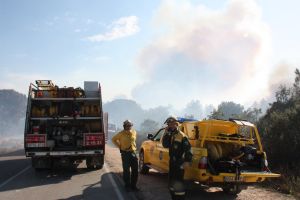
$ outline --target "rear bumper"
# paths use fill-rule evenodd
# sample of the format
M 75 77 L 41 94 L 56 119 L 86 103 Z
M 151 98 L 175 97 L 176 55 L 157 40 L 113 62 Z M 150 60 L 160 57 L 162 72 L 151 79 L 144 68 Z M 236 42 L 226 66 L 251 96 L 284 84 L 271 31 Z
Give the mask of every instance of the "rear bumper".
M 46 156 L 51 156 L 55 157 L 62 156 L 88 156 L 103 155 L 104 153 L 104 151 L 102 150 L 83 150 L 79 151 L 25 151 L 26 157 Z
M 192 171 L 187 170 L 185 174 L 185 179 L 188 180 L 196 181 L 204 183 L 227 183 L 238 182 L 242 184 L 262 182 L 267 178 L 275 178 L 280 177 L 280 174 L 271 173 L 267 172 L 242 172 L 238 178 L 234 173 L 221 173 L 218 175 L 213 175 L 209 173 L 206 172 L 206 170 Z M 201 173 L 198 172 L 202 171 L 201 172 Z

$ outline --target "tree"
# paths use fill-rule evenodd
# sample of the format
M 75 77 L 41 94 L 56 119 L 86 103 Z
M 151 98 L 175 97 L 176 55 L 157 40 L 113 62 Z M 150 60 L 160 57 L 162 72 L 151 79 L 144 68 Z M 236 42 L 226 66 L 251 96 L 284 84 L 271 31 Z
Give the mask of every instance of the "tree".
M 168 107 L 159 106 L 155 108 L 153 108 L 146 110 L 141 107 L 142 106 L 136 103 L 136 102 L 132 100 L 122 99 L 117 99 L 110 102 L 105 103 L 103 107 L 105 112 L 108 112 L 109 116 L 109 119 L 110 123 L 113 123 L 117 125 L 117 127 L 122 128 L 122 124 L 124 120 L 129 119 L 133 121 L 135 129 L 140 129 L 140 127 L 144 120 L 149 119 L 151 119 L 162 124 L 164 121 L 169 115 Z
M 285 86 L 284 85 L 280 85 L 279 90 L 276 92 L 275 97 L 276 95 L 276 99 L 278 102 L 285 103 L 290 99 L 291 94 L 291 90 Z
M 240 118 L 243 114 L 244 108 L 242 105 L 235 103 L 231 101 L 232 102 L 223 102 L 220 104 L 219 104 L 218 108 L 213 111 L 209 117 L 211 119 L 223 119 L 236 118 Z
M 183 116 L 194 116 L 191 118 L 194 118 L 199 119 L 203 117 L 203 109 L 201 104 L 199 100 L 193 100 L 187 104 L 183 111 Z
M 148 133 L 156 131 L 159 129 L 159 123 L 155 121 L 150 119 L 147 119 L 143 121 L 141 125 L 141 131 L 144 132 L 150 132 Z
M 293 94 L 294 98 L 299 99 L 300 97 L 300 73 L 299 69 L 296 69 L 295 72 L 296 75 L 294 84 L 293 85 Z
M 209 117 L 209 116 L 214 110 L 215 109 L 213 105 L 211 104 L 207 105 L 204 107 L 204 115 L 205 119 L 207 117 Z
M 259 120 L 258 124 L 258 128 L 262 135 L 264 146 L 268 154 L 268 158 L 270 163 L 272 167 L 278 170 L 283 173 L 285 177 L 289 177 L 289 181 L 292 185 L 297 183 L 297 179 L 300 175 L 300 171 L 299 167 L 300 163 L 300 154 L 298 153 L 300 150 L 300 100 L 297 95 L 299 85 L 300 75 L 298 68 L 295 72 L 296 76 L 295 81 L 292 88 L 288 88 L 285 86 L 280 86 L 276 94 L 276 100 L 267 111 L 265 115 Z M 293 96 L 291 93 L 293 90 Z
M 134 101 L 133 100 L 121 99 L 116 99 L 103 105 L 104 112 L 108 112 L 110 122 L 116 124 L 117 127 L 122 128 L 123 121 L 127 119 L 133 121 L 135 128 L 139 128 L 140 123 L 143 121 L 143 117 L 145 113 L 141 106 Z
M 244 119 L 251 122 L 256 124 L 257 123 L 262 112 L 263 111 L 259 108 L 250 108 L 246 110 L 245 110 L 240 117 L 242 119 Z
M 223 119 L 224 117 L 223 113 L 218 109 L 214 109 L 211 113 L 212 114 L 208 115 L 208 118 L 211 119 Z
M 145 111 L 145 114 L 143 119 L 151 119 L 159 123 L 160 124 L 162 124 L 165 120 L 170 114 L 169 113 L 168 107 L 161 106 L 157 106 L 159 107 L 149 109 Z
M 136 140 L 137 146 L 139 149 L 143 141 L 145 141 L 147 138 L 147 134 L 152 133 L 154 133 L 159 130 L 159 123 L 155 121 L 150 119 L 147 119 L 143 121 L 140 126 L 140 130 L 138 131 L 137 142 Z

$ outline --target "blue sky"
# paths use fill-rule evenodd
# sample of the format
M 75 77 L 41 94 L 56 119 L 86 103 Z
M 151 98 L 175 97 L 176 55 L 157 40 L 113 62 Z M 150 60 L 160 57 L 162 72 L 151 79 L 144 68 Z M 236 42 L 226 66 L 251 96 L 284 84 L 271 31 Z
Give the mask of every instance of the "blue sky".
M 69 85 L 82 86 L 84 80 L 97 80 L 101 82 L 105 102 L 120 97 L 132 98 L 145 107 L 153 107 L 159 105 L 174 105 L 179 107 L 196 98 L 205 104 L 213 103 L 215 105 L 222 100 L 231 100 L 245 104 L 267 97 L 272 93 L 272 86 L 293 79 L 292 71 L 300 64 L 300 28 L 297 24 L 300 14 L 297 9 L 300 5 L 299 1 L 243 0 L 222 0 L 204 1 L 200 0 L 180 1 L 88 1 L 78 0 L 32 1 L 0 0 L 0 89 L 11 88 L 26 94 L 28 84 L 36 79 L 51 79 L 60 86 Z
M 38 78 L 36 75 L 41 75 L 46 78 L 50 78 L 54 80 L 58 83 L 64 83 L 75 84 L 68 81 L 70 75 L 78 70 L 85 68 L 86 73 L 90 74 L 98 80 L 107 79 L 121 79 L 123 75 L 130 75 L 133 79 L 137 79 L 137 75 L 133 68 L 133 58 L 142 41 L 146 40 L 147 34 L 147 24 L 150 20 L 151 9 L 148 9 L 148 14 L 145 16 L 139 8 L 145 6 L 137 1 L 131 5 L 120 2 L 109 1 L 109 4 L 96 1 L 54 1 L 43 2 L 39 1 L 1 1 L 1 46 L 0 50 L 1 54 L 1 67 L 2 75 L 13 74 L 28 76 L 34 75 L 33 77 Z M 85 39 L 89 36 L 97 34 L 105 31 L 112 22 L 122 17 L 132 16 L 130 15 L 139 15 L 139 24 L 140 28 L 144 33 L 135 35 L 135 36 L 107 42 L 91 42 Z M 16 89 L 24 92 L 24 88 L 17 89 L 18 85 L 13 85 Z M 154 5 L 148 5 L 153 7 L 154 10 Z

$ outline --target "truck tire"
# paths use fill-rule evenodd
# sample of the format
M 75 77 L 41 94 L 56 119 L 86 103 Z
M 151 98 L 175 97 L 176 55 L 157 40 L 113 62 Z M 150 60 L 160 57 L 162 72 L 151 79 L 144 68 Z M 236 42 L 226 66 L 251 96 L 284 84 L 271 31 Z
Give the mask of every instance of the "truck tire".
M 230 185 L 222 187 L 223 191 L 228 194 L 233 195 L 237 195 L 242 191 L 241 187 L 237 184 L 232 184 L 234 185 Z
M 87 168 L 91 170 L 94 169 L 94 165 L 92 163 L 92 158 L 90 157 L 89 156 L 86 160 L 86 164 Z
M 44 169 L 48 169 L 52 168 L 52 163 L 50 158 L 46 158 L 32 157 L 31 160 L 32 166 L 36 171 L 40 171 Z
M 177 195 L 171 194 L 171 199 L 174 200 L 185 200 L 185 195 L 179 195 L 181 196 Z
M 103 158 L 101 157 L 90 157 L 86 158 L 86 164 L 87 168 L 92 170 L 95 169 L 102 169 L 103 167 Z
M 146 164 L 145 166 L 144 159 L 144 151 L 141 151 L 139 155 L 139 170 L 141 174 L 148 174 L 149 172 L 149 168 Z
M 103 164 L 98 164 L 100 165 L 96 165 L 96 169 L 102 169 L 103 168 Z

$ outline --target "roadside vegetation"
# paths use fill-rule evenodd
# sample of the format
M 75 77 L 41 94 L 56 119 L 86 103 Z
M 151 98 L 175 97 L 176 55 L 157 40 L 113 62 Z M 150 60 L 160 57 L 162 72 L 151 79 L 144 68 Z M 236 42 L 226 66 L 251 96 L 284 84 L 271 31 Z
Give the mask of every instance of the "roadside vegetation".
M 269 184 L 278 189 L 288 193 L 293 193 L 300 198 L 300 146 L 300 72 L 297 68 L 295 72 L 296 77 L 293 86 L 290 87 L 282 85 L 276 93 L 276 101 L 272 103 L 266 113 L 258 122 L 258 126 L 263 137 L 263 142 L 267 152 L 268 152 L 268 159 L 272 168 L 278 171 L 282 174 L 282 177 L 276 181 L 269 182 Z
M 283 175 L 278 179 L 272 179 L 272 181 L 265 181 L 264 185 L 269 186 L 286 193 L 292 193 L 300 199 L 300 128 L 300 73 L 299 69 L 295 69 L 295 80 L 293 86 L 280 85 L 275 95 L 276 98 L 274 102 L 269 104 L 269 108 L 263 114 L 260 108 L 249 108 L 246 111 L 242 105 L 231 102 L 222 102 L 209 116 L 209 118 L 220 119 L 236 118 L 245 119 L 254 123 L 257 125 L 262 138 L 263 145 L 267 153 L 270 169 L 275 172 L 281 173 Z

